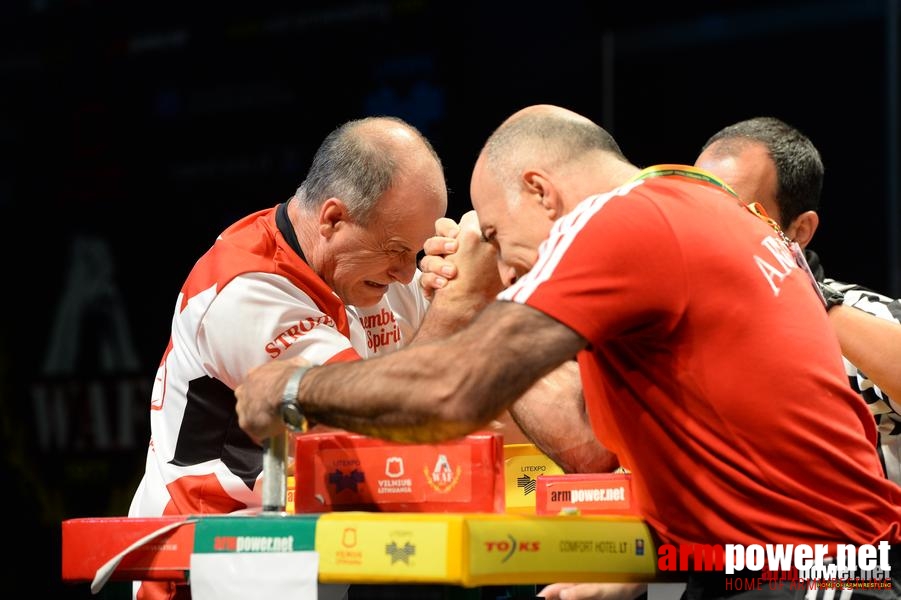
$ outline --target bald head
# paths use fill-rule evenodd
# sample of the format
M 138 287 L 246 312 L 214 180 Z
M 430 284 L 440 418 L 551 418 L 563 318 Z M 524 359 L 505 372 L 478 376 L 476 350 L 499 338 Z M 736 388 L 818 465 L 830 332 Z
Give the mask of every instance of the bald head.
M 488 139 L 481 153 L 487 167 L 507 185 L 514 184 L 520 173 L 526 165 L 555 170 L 572 163 L 582 161 L 597 152 L 609 153 L 622 161 L 626 161 L 617 143 L 609 133 L 586 117 L 561 107 L 542 104 L 527 107 L 516 112 L 503 122 Z
M 497 246 L 502 267 L 514 270 L 517 277 L 528 271 L 534 263 L 540 243 L 547 237 L 555 220 L 574 209 L 579 202 L 592 195 L 608 192 L 629 180 L 638 170 L 625 159 L 618 145 L 609 133 L 586 117 L 558 106 L 534 105 L 518 111 L 505 120 L 486 141 L 473 170 L 470 189 L 472 203 L 477 212 L 484 236 Z
M 317 151 L 307 177 L 298 190 L 288 212 L 306 262 L 344 302 L 359 307 L 373 306 L 380 301 L 394 283 L 409 284 L 416 274 L 416 256 L 427 238 L 435 233 L 435 220 L 444 216 L 447 206 L 447 190 L 441 163 L 430 143 L 414 127 L 399 119 L 388 117 L 375 117 L 347 122 L 330 133 Z
M 441 161 L 431 144 L 416 128 L 400 119 L 392 117 L 370 117 L 347 122 L 331 132 L 325 139 L 315 154 L 309 173 L 296 193 L 301 205 L 310 212 L 332 197 L 341 198 L 352 216 L 362 224 L 368 223 L 377 204 L 389 188 L 399 185 L 409 186 L 420 192 L 422 198 L 437 199 L 441 205 L 438 212 L 444 215 L 447 200 L 446 187 Z

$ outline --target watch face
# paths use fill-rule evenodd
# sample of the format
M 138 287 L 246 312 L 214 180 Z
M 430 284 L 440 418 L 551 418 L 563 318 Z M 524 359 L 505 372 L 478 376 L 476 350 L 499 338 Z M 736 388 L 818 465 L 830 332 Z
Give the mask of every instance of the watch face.
M 290 429 L 297 431 L 303 431 L 305 428 L 305 419 L 296 403 L 292 402 L 287 402 L 282 404 L 281 412 L 283 420 Z

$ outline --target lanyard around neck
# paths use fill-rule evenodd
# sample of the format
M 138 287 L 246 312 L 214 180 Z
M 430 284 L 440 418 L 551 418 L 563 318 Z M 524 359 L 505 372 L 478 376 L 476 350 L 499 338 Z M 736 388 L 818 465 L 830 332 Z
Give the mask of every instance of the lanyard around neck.
M 762 205 L 757 202 L 752 202 L 747 204 L 739 199 L 741 205 L 751 213 L 769 225 L 776 233 L 801 270 L 805 272 L 816 293 L 825 306 L 828 306 L 799 245 L 788 237 L 777 222 L 768 215 Z M 715 176 L 705 171 L 693 167 L 681 165 L 656 165 L 643 170 L 631 180 L 634 181 L 663 176 L 681 176 L 714 185 L 726 191 L 737 199 L 739 195 L 727 184 Z
M 765 222 L 776 231 L 782 241 L 787 245 L 791 245 L 792 241 L 782 229 L 778 223 L 767 214 L 763 206 L 757 202 L 752 202 L 744 206 L 750 212 Z
M 726 183 L 711 173 L 694 167 L 685 165 L 663 164 L 645 168 L 634 177 L 633 181 L 663 176 L 679 176 L 705 182 L 721 188 L 737 199 L 739 195 Z M 781 228 L 778 223 L 768 215 L 762 205 L 757 202 L 746 204 L 742 203 L 747 210 L 765 222 L 777 233 L 779 237 L 786 245 L 790 245 L 791 241 Z
M 634 181 L 656 177 L 665 176 L 679 176 L 705 182 L 721 188 L 733 196 L 737 198 L 738 194 L 727 184 L 713 174 L 691 166 L 670 164 L 664 164 L 648 167 L 639 172 L 632 180 Z

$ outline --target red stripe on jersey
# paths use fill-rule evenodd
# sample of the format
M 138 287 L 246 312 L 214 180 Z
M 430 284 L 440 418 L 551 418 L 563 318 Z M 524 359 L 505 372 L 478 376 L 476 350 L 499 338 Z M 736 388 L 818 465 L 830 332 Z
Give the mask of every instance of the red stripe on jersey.
M 166 486 L 172 500 L 167 505 L 162 515 L 201 514 L 225 514 L 246 508 L 245 504 L 237 501 L 227 494 L 214 474 L 194 475 L 184 475 Z
M 329 364 L 343 362 L 347 362 L 362 359 L 354 348 L 350 347 L 334 355 L 325 362 L 325 364 Z
M 324 313 L 335 316 L 337 330 L 349 338 L 349 326 L 344 304 L 333 291 L 290 247 L 278 229 L 275 219 L 277 206 L 251 214 L 233 224 L 222 233 L 211 248 L 198 260 L 181 290 L 183 295 L 180 310 L 184 310 L 191 298 L 214 286 L 219 290 L 237 276 L 252 272 L 272 273 L 283 276 L 308 295 Z

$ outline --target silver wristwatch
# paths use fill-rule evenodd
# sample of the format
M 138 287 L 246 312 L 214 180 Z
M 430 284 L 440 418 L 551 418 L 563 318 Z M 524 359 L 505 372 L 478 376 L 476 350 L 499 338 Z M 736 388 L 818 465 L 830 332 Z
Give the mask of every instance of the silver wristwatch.
M 280 409 L 281 417 L 290 430 L 303 432 L 307 430 L 307 420 L 297 400 L 297 396 L 301 380 L 312 365 L 299 367 L 293 372 L 287 382 L 283 391 Z

